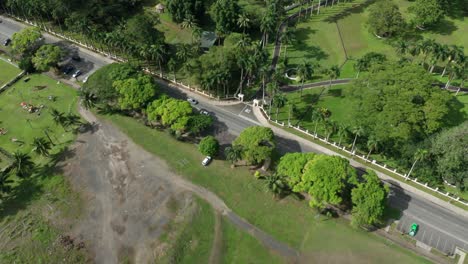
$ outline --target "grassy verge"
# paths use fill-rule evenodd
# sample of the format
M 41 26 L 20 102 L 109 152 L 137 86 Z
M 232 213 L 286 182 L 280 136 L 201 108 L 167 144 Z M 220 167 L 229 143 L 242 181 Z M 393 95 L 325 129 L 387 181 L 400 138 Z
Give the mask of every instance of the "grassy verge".
M 167 161 L 174 171 L 195 183 L 211 190 L 224 200 L 227 205 L 248 221 L 280 240 L 306 253 L 313 252 L 319 248 L 330 256 L 337 254 L 350 254 L 356 250 L 360 251 L 356 259 L 374 262 L 395 263 L 391 260 L 384 258 L 390 255 L 397 259 L 406 263 L 420 263 L 426 261 L 411 252 L 398 247 L 390 247 L 374 234 L 352 229 L 347 223 L 340 220 L 329 220 L 325 221 L 316 218 L 317 213 L 304 202 L 289 197 L 279 201 L 273 199 L 272 195 L 266 192 L 263 182 L 256 180 L 246 168 L 229 169 L 229 164 L 224 161 L 216 160 L 208 167 L 201 166 L 200 162 L 203 157 L 194 145 L 176 141 L 167 133 L 148 128 L 134 119 L 116 115 L 103 117 L 115 124 L 134 141 L 150 152 Z M 334 237 L 329 243 L 322 243 L 325 237 Z
M 190 217 L 190 219 L 185 219 L 185 221 L 171 224 L 168 229 L 163 238 L 163 243 L 168 243 L 170 247 L 166 255 L 157 263 L 208 263 L 209 258 L 213 241 L 214 212 L 210 205 L 201 199 L 196 198 L 193 208 L 194 212 Z
M 241 231 L 223 217 L 222 224 L 223 247 L 222 263 L 251 263 L 251 260 L 255 260 L 255 263 L 282 263 L 281 259 L 276 255 L 274 255 L 267 251 L 260 243 L 260 242 L 245 232 Z
M 21 72 L 22 71 L 18 68 L 4 61 L 0 58 L 0 86 L 1 86 L 11 80 Z

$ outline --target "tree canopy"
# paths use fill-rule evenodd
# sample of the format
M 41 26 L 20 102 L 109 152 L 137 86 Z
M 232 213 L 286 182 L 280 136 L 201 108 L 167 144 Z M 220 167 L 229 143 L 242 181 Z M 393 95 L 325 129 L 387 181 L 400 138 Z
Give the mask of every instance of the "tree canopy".
M 13 34 L 12 39 L 12 50 L 20 54 L 23 54 L 31 50 L 35 45 L 41 36 L 41 33 L 39 29 L 35 27 L 27 27 Z
M 276 146 L 275 139 L 273 132 L 270 128 L 258 126 L 252 126 L 243 130 L 239 136 L 233 141 L 233 146 L 242 146 L 242 156 L 244 160 L 251 164 L 259 164 L 267 159 L 271 158 L 272 153 Z
M 394 35 L 401 30 L 404 20 L 401 14 L 397 5 L 391 1 L 378 1 L 369 8 L 369 17 L 368 24 L 371 31 L 375 34 L 381 37 L 390 37 Z
M 197 18 L 203 16 L 205 11 L 203 1 L 199 0 L 167 0 L 167 9 L 170 14 L 175 22 L 180 23 L 186 19 L 192 18 Z
M 213 157 L 214 156 L 218 153 L 219 149 L 219 144 L 217 140 L 212 136 L 207 136 L 202 139 L 199 144 L 199 151 L 204 155 Z
M 356 183 L 356 172 L 354 168 L 350 166 L 349 161 L 338 156 L 317 155 L 311 160 L 305 166 L 301 182 L 296 186 L 296 190 L 305 191 L 311 196 L 310 205 L 314 207 L 323 208 L 328 204 L 339 205 L 346 196 L 347 189 L 350 183 Z
M 160 120 L 161 124 L 165 126 L 170 126 L 174 130 L 179 131 L 183 131 L 187 129 L 187 125 L 191 114 L 192 114 L 192 108 L 190 104 L 186 101 L 170 98 L 166 96 L 162 96 L 162 97 L 148 105 L 147 110 L 148 120 L 153 121 Z
M 115 90 L 119 93 L 118 102 L 121 109 L 132 110 L 138 110 L 141 108 L 145 107 L 149 100 L 151 100 L 156 94 L 156 86 L 150 76 L 142 74 L 139 74 L 137 77 L 114 81 L 113 86 Z
M 363 175 L 364 181 L 357 184 L 357 187 L 353 188 L 351 194 L 353 206 L 352 211 L 352 225 L 359 226 L 372 225 L 378 223 L 383 215 L 386 205 L 386 199 L 390 189 L 382 183 L 374 171 L 369 171 L 368 173 Z
M 468 171 L 467 167 L 468 161 L 468 121 L 466 121 L 460 125 L 441 132 L 432 141 L 432 153 L 434 156 L 436 164 L 436 170 L 442 178 L 452 184 L 456 185 L 459 189 L 464 190 L 468 187 Z
M 395 153 L 400 153 L 399 148 L 410 142 L 418 142 L 443 128 L 449 122 L 447 118 L 450 113 L 456 112 L 453 103 L 453 97 L 445 90 L 437 89 L 432 86 L 433 78 L 419 65 L 407 64 L 387 63 L 387 64 L 373 66 L 369 73 L 355 81 L 349 92 L 351 97 L 356 99 L 355 108 L 352 114 L 357 123 L 361 126 L 366 137 L 373 137 L 380 142 L 385 149 Z
M 281 157 L 276 170 L 277 174 L 285 178 L 288 185 L 294 190 L 296 186 L 301 182 L 304 168 L 307 163 L 315 157 L 315 153 L 287 153 Z
M 219 34 L 226 35 L 233 31 L 237 28 L 237 20 L 239 16 L 241 8 L 238 4 L 237 0 L 216 0 L 212 6 L 210 11 L 212 18 L 216 24 L 216 30 Z
M 420 27 L 424 27 L 434 25 L 442 19 L 444 11 L 440 4 L 440 0 L 416 0 L 414 4 L 409 9 L 415 16 L 413 20 L 416 25 Z
M 33 58 L 32 59 L 32 64 L 33 62 L 35 68 L 39 71 L 47 71 L 52 67 L 57 67 L 58 62 L 60 61 L 63 55 L 63 51 L 60 47 L 53 45 L 48 44 L 41 46 L 36 52 Z

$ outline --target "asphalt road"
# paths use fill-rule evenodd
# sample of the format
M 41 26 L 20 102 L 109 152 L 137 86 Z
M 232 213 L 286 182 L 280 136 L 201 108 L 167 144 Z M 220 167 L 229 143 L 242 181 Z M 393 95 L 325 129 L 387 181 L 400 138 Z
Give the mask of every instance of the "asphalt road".
M 62 76 L 66 79 L 75 79 L 71 76 L 75 70 L 79 70 L 83 73 L 76 79 L 81 81 L 101 67 L 105 65 L 114 62 L 110 59 L 105 57 L 91 52 L 77 46 L 72 43 L 48 34 L 43 34 L 45 38 L 45 43 L 53 43 L 62 47 L 66 52 L 66 54 L 63 61 L 58 64 L 62 66 L 70 65 L 75 69 L 70 74 Z M 28 26 L 0 15 L 1 24 L 0 22 L 0 45 L 3 45 L 4 40 L 11 38 L 14 33 Z M 75 61 L 71 59 L 72 55 L 77 55 L 81 58 L 80 61 Z
M 420 229 L 416 238 L 417 239 L 438 248 L 442 247 L 442 251 L 449 253 L 453 252 L 454 247 L 457 246 L 468 250 L 468 219 L 453 213 L 413 193 L 400 190 L 396 187 L 392 187 L 392 194 L 389 200 L 391 206 L 395 207 L 403 211 L 403 215 L 400 222 L 399 229 L 406 230 L 413 220 L 420 224 Z M 202 108 L 207 110 L 215 116 L 219 130 L 224 130 L 230 134 L 237 135 L 245 128 L 251 126 L 259 124 L 249 109 L 250 106 L 242 104 L 221 107 L 214 105 L 207 100 L 200 99 L 196 108 Z M 83 59 L 83 63 L 90 63 L 86 65 L 84 76 L 88 75 L 103 65 L 111 63 L 110 59 L 104 57 L 82 49 L 78 49 L 73 46 L 56 38 L 46 35 L 46 42 L 54 43 L 59 42 L 77 52 Z M 281 152 L 293 152 L 297 151 L 308 152 L 320 152 L 309 144 L 305 144 L 285 138 L 279 138 L 278 146 Z M 0 16 L 2 23 L 0 23 L 0 39 L 5 36 L 9 37 L 24 26 L 18 23 L 14 23 Z M 163 89 L 167 91 L 170 95 L 180 98 L 187 98 L 186 94 L 166 85 L 161 82 Z M 444 243 L 444 247 L 438 244 Z

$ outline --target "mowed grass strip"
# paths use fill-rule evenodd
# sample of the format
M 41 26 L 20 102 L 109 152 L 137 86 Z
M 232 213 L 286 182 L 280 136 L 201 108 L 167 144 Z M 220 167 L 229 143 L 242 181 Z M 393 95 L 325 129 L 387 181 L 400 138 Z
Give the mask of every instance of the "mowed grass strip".
M 231 208 L 238 214 L 277 239 L 286 243 L 306 253 L 312 253 L 319 248 L 332 256 L 336 254 L 343 254 L 343 250 L 350 253 L 357 249 L 360 253 L 360 263 L 364 262 L 394 263 L 393 259 L 397 259 L 405 263 L 427 263 L 424 259 L 405 249 L 387 245 L 376 235 L 359 230 L 352 229 L 346 222 L 333 220 L 322 221 L 316 218 L 317 214 L 306 202 L 288 198 L 279 201 L 274 199 L 271 193 L 267 192 L 263 182 L 255 179 L 251 173 L 244 167 L 230 169 L 228 163 L 217 159 L 209 167 L 204 167 L 200 164 L 203 157 L 194 145 L 177 141 L 167 133 L 150 128 L 131 118 L 117 115 L 109 116 L 101 116 L 115 124 L 135 142 L 150 152 L 166 160 L 175 172 L 200 185 L 216 193 Z M 334 239 L 328 243 L 316 243 L 317 240 L 327 239 L 329 237 Z
M 11 80 L 21 72 L 22 71 L 18 68 L 5 61 L 1 58 L 0 59 L 0 86 L 2 86 L 6 83 Z
M 221 263 L 251 263 L 252 259 L 256 261 L 254 263 L 281 263 L 284 261 L 279 256 L 270 252 L 256 239 L 246 232 L 240 230 L 230 222 L 224 218 L 222 218 L 222 248 L 223 250 Z

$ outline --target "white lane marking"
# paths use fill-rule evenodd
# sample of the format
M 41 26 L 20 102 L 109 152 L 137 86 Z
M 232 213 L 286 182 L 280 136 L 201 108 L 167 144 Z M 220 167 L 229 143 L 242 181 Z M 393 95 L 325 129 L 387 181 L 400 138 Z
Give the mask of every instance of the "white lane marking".
M 248 106 L 249 105 L 245 105 L 243 109 L 240 111 L 238 115 L 241 115 Z

